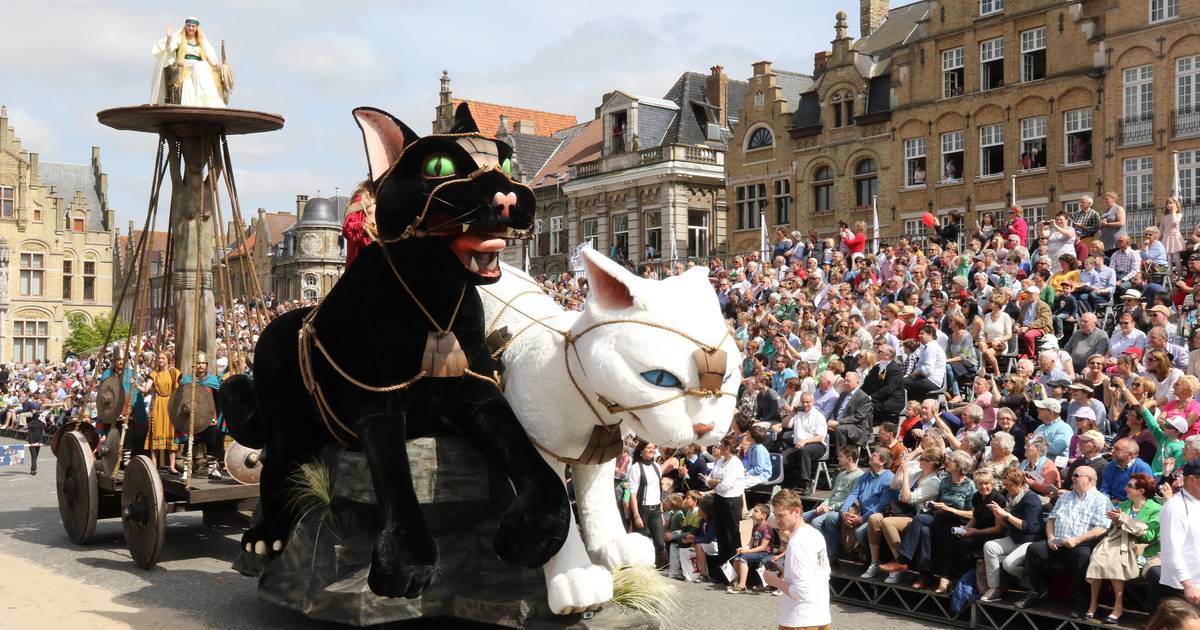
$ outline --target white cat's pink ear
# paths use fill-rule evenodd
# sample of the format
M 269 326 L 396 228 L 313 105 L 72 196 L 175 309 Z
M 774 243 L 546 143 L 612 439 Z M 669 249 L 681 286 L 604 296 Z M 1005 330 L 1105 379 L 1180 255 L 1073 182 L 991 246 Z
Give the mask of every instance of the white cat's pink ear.
M 365 149 L 367 156 L 371 181 L 377 181 L 387 171 L 401 154 L 406 146 L 420 137 L 402 122 L 386 112 L 372 107 L 360 107 L 353 110 L 354 117 L 362 132 Z
M 602 254 L 589 248 L 584 248 L 581 253 L 584 263 L 589 285 L 589 299 L 593 299 L 602 307 L 608 310 L 622 310 L 630 308 L 634 305 L 634 297 L 627 280 L 634 280 L 638 278 Z

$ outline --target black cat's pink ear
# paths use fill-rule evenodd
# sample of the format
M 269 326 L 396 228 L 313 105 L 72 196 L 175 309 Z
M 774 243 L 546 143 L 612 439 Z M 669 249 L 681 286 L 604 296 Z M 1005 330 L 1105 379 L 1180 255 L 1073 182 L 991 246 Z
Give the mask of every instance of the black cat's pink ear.
M 634 306 L 634 295 L 630 288 L 628 280 L 637 278 L 626 271 L 619 265 L 593 249 L 586 248 L 581 251 L 581 257 L 584 262 L 589 285 L 589 300 L 594 300 L 603 308 L 609 310 L 624 310 Z
M 479 129 L 474 119 L 467 102 L 461 102 L 455 110 L 454 121 L 449 133 L 478 133 Z
M 372 181 L 377 181 L 392 165 L 401 154 L 405 147 L 419 139 L 419 136 L 398 119 L 384 111 L 369 107 L 360 107 L 353 110 L 353 115 L 362 133 Z

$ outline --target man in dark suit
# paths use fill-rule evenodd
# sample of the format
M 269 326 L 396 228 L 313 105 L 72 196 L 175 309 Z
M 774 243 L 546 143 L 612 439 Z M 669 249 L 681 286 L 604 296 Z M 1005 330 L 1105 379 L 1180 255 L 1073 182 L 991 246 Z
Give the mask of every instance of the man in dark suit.
M 903 366 L 895 360 L 895 349 L 885 341 L 877 346 L 878 363 L 868 372 L 860 389 L 872 398 L 873 405 L 873 417 L 876 425 L 886 421 L 894 421 L 903 411 L 905 399 L 903 384 Z
M 841 384 L 841 393 L 828 420 L 828 430 L 834 441 L 835 452 L 847 443 L 865 447 L 871 434 L 873 410 L 872 398 L 860 389 L 859 375 L 855 372 L 847 372 Z

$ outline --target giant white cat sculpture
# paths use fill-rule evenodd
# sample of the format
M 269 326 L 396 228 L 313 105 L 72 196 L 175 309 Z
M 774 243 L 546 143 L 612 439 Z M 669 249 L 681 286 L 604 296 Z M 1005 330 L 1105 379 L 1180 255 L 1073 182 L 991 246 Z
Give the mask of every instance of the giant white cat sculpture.
M 570 462 L 582 534 L 573 526 L 561 551 L 544 567 L 550 609 L 563 614 L 593 608 L 613 598 L 611 569 L 624 564 L 653 564 L 655 551 L 648 537 L 625 532 L 613 495 L 614 457 L 621 449 L 620 436 L 630 430 L 662 447 L 681 447 L 689 443 L 713 444 L 726 434 L 734 414 L 742 358 L 723 318 L 714 292 L 703 267 L 660 281 L 641 279 L 597 252 L 586 248 L 582 253 L 590 288 L 584 311 L 564 311 L 535 281 L 519 270 L 506 266 L 498 283 L 479 287 L 489 332 L 506 339 L 500 357 L 504 365 L 505 395 L 532 441 L 561 476 Z

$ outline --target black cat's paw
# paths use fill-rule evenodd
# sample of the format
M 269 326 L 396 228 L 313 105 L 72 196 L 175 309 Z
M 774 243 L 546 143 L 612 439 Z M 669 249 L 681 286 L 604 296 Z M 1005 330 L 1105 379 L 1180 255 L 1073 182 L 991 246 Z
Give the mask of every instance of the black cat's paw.
M 519 495 L 500 518 L 494 541 L 495 552 L 504 561 L 510 564 L 534 568 L 544 565 L 560 550 L 565 541 L 570 523 L 570 508 L 564 491 L 559 491 L 560 498 L 543 497 L 540 502 L 526 494 Z
M 372 592 L 381 596 L 412 599 L 418 597 L 431 585 L 435 572 L 435 566 L 431 564 L 415 564 L 390 567 L 389 563 L 380 561 L 378 555 L 374 555 L 368 576 L 368 584 Z
M 242 548 L 245 553 L 252 553 L 257 556 L 268 557 L 276 555 L 282 551 L 287 542 L 287 534 L 263 523 L 252 527 L 245 532 L 242 538 Z

